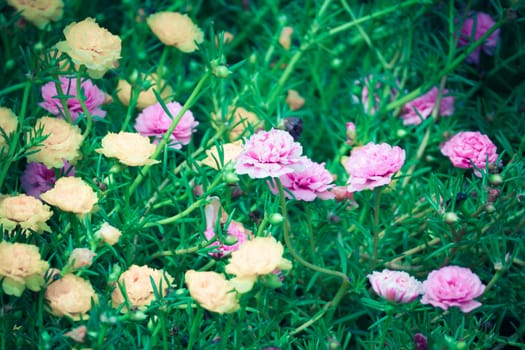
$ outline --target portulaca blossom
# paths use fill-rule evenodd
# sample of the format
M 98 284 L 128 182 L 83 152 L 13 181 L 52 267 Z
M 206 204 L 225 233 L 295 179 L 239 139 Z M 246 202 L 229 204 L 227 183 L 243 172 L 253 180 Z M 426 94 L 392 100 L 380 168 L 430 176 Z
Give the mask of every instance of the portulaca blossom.
M 417 280 L 404 271 L 394 271 L 385 269 L 381 272 L 375 271 L 371 274 L 368 277 L 373 289 L 377 295 L 390 301 L 401 303 L 409 303 L 418 297 L 423 291 L 421 282 Z

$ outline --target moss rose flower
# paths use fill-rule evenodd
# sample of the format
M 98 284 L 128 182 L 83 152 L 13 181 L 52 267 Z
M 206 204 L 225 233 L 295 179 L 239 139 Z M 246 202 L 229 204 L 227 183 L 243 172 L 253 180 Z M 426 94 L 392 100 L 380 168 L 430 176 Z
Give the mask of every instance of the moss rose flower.
M 89 17 L 80 22 L 74 22 L 70 24 L 64 29 L 64 33 L 66 40 L 56 44 L 57 49 L 69 55 L 75 64 L 86 66 L 88 74 L 95 79 L 101 78 L 108 70 L 115 67 L 121 54 L 121 39 L 117 36 L 112 34 L 106 29 L 99 26 L 93 18 Z
M 147 19 L 147 23 L 152 31 L 163 44 L 176 47 L 183 52 L 189 53 L 199 49 L 195 43 L 202 43 L 204 36 L 202 30 L 197 26 L 193 22 L 187 15 L 175 12 L 166 12 L 159 12 L 149 16 Z
M 422 121 L 426 119 L 431 115 L 437 101 L 439 91 L 438 87 L 434 87 L 425 94 L 409 102 L 403 106 L 400 117 L 401 116 L 404 125 L 419 125 Z M 447 96 L 449 90 L 443 89 L 439 107 L 439 116 L 451 116 L 454 112 L 454 96 Z
M 423 283 L 423 287 L 424 293 L 420 303 L 429 304 L 447 310 L 448 307 L 457 306 L 462 312 L 468 313 L 483 304 L 473 299 L 480 296 L 484 293 L 485 288 L 478 276 L 468 268 L 456 266 L 446 266 L 440 269 L 432 271 Z
M 56 173 L 54 169 L 46 167 L 43 163 L 28 163 L 21 178 L 20 179 L 21 185 L 25 193 L 39 199 L 41 194 L 51 189 L 56 182 Z M 66 161 L 64 163 L 64 167 L 58 171 L 60 176 L 75 176 L 75 168 Z
M 215 146 L 210 149 L 206 150 L 206 158 L 200 164 L 206 165 L 214 169 L 219 170 L 228 164 L 234 164 L 237 158 L 243 149 L 241 140 L 233 142 L 224 144 L 220 146 Z
M 199 272 L 192 270 L 190 270 L 185 273 L 185 282 L 192 297 L 194 299 L 204 308 L 210 311 L 222 314 L 235 312 L 239 309 L 239 305 L 236 292 L 232 285 L 228 282 L 223 274 L 210 271 Z
M 119 239 L 122 234 L 122 232 L 105 221 L 101 226 L 99 230 L 95 233 L 95 238 L 99 239 L 110 245 L 113 245 L 117 243 Z
M 254 113 L 249 111 L 242 107 L 237 107 L 229 106 L 226 118 L 223 117 L 222 113 L 212 113 L 213 122 L 212 124 L 214 128 L 218 129 L 224 125 L 228 126 L 229 132 L 229 137 L 230 141 L 235 141 L 240 139 L 244 135 L 246 130 L 252 129 L 256 130 L 263 125 L 258 116 Z
M 7 141 L 4 134 L 8 136 L 12 133 L 16 131 L 18 123 L 18 119 L 16 115 L 12 111 L 11 109 L 4 107 L 0 107 L 0 157 L 3 153 L 7 153 L 8 147 Z
M 471 13 L 467 19 L 463 23 L 460 36 L 458 42 L 458 46 L 465 46 L 469 45 L 473 42 L 478 40 L 489 30 L 496 24 L 489 14 L 482 12 L 478 12 L 476 13 Z M 467 56 L 466 61 L 469 63 L 479 63 L 480 59 L 480 54 L 482 50 L 488 55 L 492 56 L 498 44 L 500 36 L 500 29 L 496 29 L 493 33 L 489 35 L 482 45 L 476 48 L 472 53 Z
M 347 158 L 344 164 L 345 168 L 350 176 L 348 183 L 348 191 L 352 192 L 365 190 L 389 184 L 393 175 L 402 168 L 405 158 L 405 151 L 397 146 L 393 147 L 385 143 L 377 144 L 370 142 L 364 146 L 354 148 L 351 153 L 351 156 Z
M 30 150 L 38 152 L 29 154 L 27 157 L 28 162 L 38 162 L 42 163 L 48 167 L 58 168 L 62 168 L 65 160 L 73 164 L 75 164 L 79 157 L 81 156 L 80 149 L 83 139 L 79 126 L 72 125 L 63 120 L 50 117 L 43 117 L 36 121 L 35 130 L 43 129 L 42 135 L 49 135 L 42 143 L 42 146 L 36 146 Z
M 123 132 L 122 131 L 118 133 L 109 133 L 101 140 L 102 148 L 95 151 L 107 157 L 116 158 L 123 164 L 130 166 L 139 166 L 155 164 L 159 162 L 150 158 L 155 151 L 156 147 L 148 138 L 137 133 Z
M 28 21 L 40 29 L 43 29 L 51 21 L 57 21 L 61 19 L 63 15 L 63 9 L 64 5 L 62 0 L 7 0 L 8 4 L 16 8 L 16 10 L 21 12 L 22 16 Z
M 160 103 L 157 103 L 145 108 L 137 117 L 135 125 L 135 130 L 144 136 L 154 136 L 156 140 L 160 140 L 168 130 L 176 117 L 183 108 L 178 102 L 172 102 L 165 105 L 172 117 L 165 112 Z M 190 143 L 191 137 L 199 123 L 195 119 L 191 111 L 187 110 L 182 116 L 176 126 L 171 135 L 169 144 L 171 148 L 181 149 L 182 145 L 186 145 Z
M 277 129 L 273 129 L 269 131 L 260 131 L 250 137 L 243 147 L 243 152 L 238 156 L 235 168 L 237 174 L 247 174 L 253 178 L 278 177 L 285 174 L 304 169 L 304 163 L 306 158 L 302 156 L 302 146 L 294 141 L 293 137 L 287 132 Z
M 239 292 L 243 293 L 249 291 L 252 287 L 258 276 L 266 275 L 278 270 L 290 270 L 293 264 L 288 260 L 282 257 L 284 249 L 281 243 L 276 241 L 275 237 L 257 237 L 251 240 L 242 243 L 237 251 L 232 252 L 230 261 L 224 270 L 229 274 L 233 274 L 237 277 L 231 281 Z
M 57 180 L 54 187 L 41 195 L 41 199 L 50 204 L 59 208 L 63 211 L 78 214 L 80 215 L 90 213 L 93 209 L 94 205 L 99 201 L 97 195 L 91 187 L 81 179 L 76 177 L 64 177 Z
M 449 158 L 454 167 L 467 169 L 470 168 L 479 168 L 474 171 L 476 176 L 481 177 L 481 173 L 485 170 L 487 164 L 495 164 L 498 158 L 497 149 L 488 136 L 476 131 L 476 132 L 467 131 L 465 132 L 460 132 L 440 146 L 441 153 Z
M 42 260 L 37 246 L 20 243 L 10 243 L 3 240 L 0 244 L 0 275 L 3 279 L 2 287 L 6 294 L 17 296 L 21 296 L 25 288 L 35 291 L 39 291 L 45 283 L 44 276 L 49 267 L 48 262 Z
M 401 303 L 407 303 L 412 301 L 418 297 L 423 291 L 421 282 L 418 281 L 407 273 L 403 271 L 394 271 L 385 269 L 381 272 L 375 271 L 370 275 L 367 276 L 376 294 L 390 301 Z
M 50 308 L 50 312 L 54 315 L 60 317 L 68 316 L 74 320 L 87 319 L 87 312 L 91 310 L 92 301 L 97 302 L 98 298 L 91 284 L 88 280 L 83 279 L 72 274 L 66 274 L 61 278 L 54 281 L 47 286 L 45 294 L 45 298 L 48 302 Z
M 46 223 L 52 216 L 53 214 L 49 207 L 36 198 L 23 194 L 13 196 L 0 196 L 0 225 L 2 225 L 4 230 L 12 232 L 19 225 L 27 236 L 30 230 L 39 233 L 52 231 Z
M 147 266 L 141 266 L 133 265 L 119 277 L 118 284 L 122 287 L 116 286 L 112 294 L 112 303 L 113 307 L 118 307 L 126 302 L 120 287 L 126 292 L 129 303 L 129 307 L 143 309 L 155 300 L 155 294 L 153 290 L 152 281 L 160 296 L 166 296 L 166 290 L 174 280 L 171 276 L 161 270 L 154 269 Z M 123 313 L 128 311 L 128 306 L 124 305 L 121 310 Z
M 145 83 L 149 84 L 149 88 L 138 93 L 136 108 L 141 110 L 158 102 L 157 98 L 152 90 L 156 90 L 160 95 L 163 101 L 166 102 L 169 97 L 173 95 L 173 89 L 163 80 L 158 81 L 158 76 L 154 73 L 143 78 L 143 84 Z M 131 85 L 125 80 L 122 79 L 118 81 L 117 90 L 117 96 L 121 103 L 127 106 L 130 104 L 132 89 Z

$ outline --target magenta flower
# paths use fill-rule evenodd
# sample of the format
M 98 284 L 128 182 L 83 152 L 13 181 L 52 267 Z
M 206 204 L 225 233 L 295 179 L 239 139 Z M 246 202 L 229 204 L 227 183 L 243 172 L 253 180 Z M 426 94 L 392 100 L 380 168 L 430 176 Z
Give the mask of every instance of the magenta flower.
M 104 102 L 106 98 L 105 93 L 98 88 L 90 79 L 86 79 L 81 82 L 81 92 L 86 106 L 89 112 L 93 117 L 104 118 L 107 112 L 99 108 Z M 73 77 L 62 76 L 58 78 L 63 92 L 67 97 L 67 104 L 72 120 L 75 121 L 80 115 L 84 113 L 80 102 L 77 90 L 77 78 Z M 42 87 L 41 91 L 44 101 L 38 104 L 43 108 L 57 117 L 63 118 L 65 114 L 64 109 L 58 95 L 56 84 L 52 81 L 47 83 Z
M 435 106 L 438 96 L 438 87 L 434 87 L 425 94 L 405 104 L 403 107 L 400 115 L 403 120 L 403 125 L 418 125 L 430 116 Z M 439 116 L 451 116 L 454 112 L 454 96 L 446 96 L 448 90 L 444 89 L 442 92 L 442 96 L 439 107 Z
M 333 178 L 330 172 L 324 167 L 324 163 L 320 164 L 314 162 L 307 158 L 306 157 L 304 164 L 305 168 L 301 171 L 297 171 L 280 176 L 279 179 L 286 190 L 285 193 L 285 197 L 305 201 L 312 201 L 317 198 L 323 199 L 323 200 L 335 198 L 335 194 L 329 191 L 333 186 Z M 268 181 L 269 188 L 274 194 L 278 194 L 278 188 L 273 180 Z
M 478 12 L 470 15 L 463 23 L 458 43 L 459 46 L 465 46 L 469 45 L 473 42 L 478 40 L 490 29 L 494 26 L 495 22 L 488 14 L 482 12 Z M 480 60 L 480 53 L 482 49 L 487 55 L 492 56 L 499 41 L 500 33 L 500 29 L 497 29 L 488 37 L 483 44 L 475 49 L 465 60 L 469 63 L 474 63 L 478 64 Z
M 44 164 L 35 162 L 33 163 L 28 163 L 20 180 L 22 188 L 26 194 L 40 199 L 41 194 L 53 188 L 56 181 L 56 176 L 55 169 L 51 168 L 47 168 Z M 60 176 L 75 176 L 75 168 L 68 162 L 64 160 L 64 167 L 58 170 Z
M 373 289 L 377 295 L 390 301 L 401 303 L 409 303 L 418 297 L 423 291 L 421 282 L 420 282 L 406 272 L 400 271 L 394 271 L 385 269 L 381 272 L 374 271 L 371 275 L 367 275 Z
M 169 115 L 165 112 L 160 103 L 157 103 L 147 107 L 139 114 L 136 120 L 135 127 L 136 131 L 145 136 L 154 136 L 158 142 L 170 127 L 173 121 Z M 191 141 L 191 137 L 199 123 L 194 118 L 193 113 L 189 110 L 184 113 L 170 136 L 170 148 L 181 149 L 183 145 L 187 145 Z M 175 119 L 182 109 L 182 105 L 177 102 L 166 103 L 166 107 Z
M 476 176 L 481 177 L 481 171 L 485 170 L 487 164 L 495 164 L 498 157 L 497 148 L 487 136 L 476 131 L 476 132 L 467 131 L 465 132 L 460 132 L 440 146 L 441 153 L 449 158 L 452 163 L 455 167 L 467 169 L 477 167 L 474 171 Z
M 348 183 L 348 191 L 352 192 L 365 190 L 389 184 L 393 175 L 402 168 L 405 158 L 405 151 L 397 146 L 393 147 L 386 143 L 376 144 L 370 142 L 364 146 L 353 148 L 351 156 L 347 158 L 344 165 L 350 176 Z
M 302 146 L 294 141 L 293 137 L 288 132 L 276 129 L 268 131 L 260 131 L 251 136 L 243 146 L 243 150 L 237 159 L 235 167 L 237 174 L 247 174 L 252 178 L 278 177 L 304 168 L 303 164 L 306 158 L 302 156 Z
M 421 299 L 421 304 L 429 304 L 447 310 L 448 307 L 457 306 L 463 312 L 469 312 L 483 304 L 473 299 L 483 294 L 485 287 L 482 283 L 477 275 L 473 273 L 470 269 L 457 266 L 447 266 L 431 272 L 423 283 L 423 289 L 424 293 Z

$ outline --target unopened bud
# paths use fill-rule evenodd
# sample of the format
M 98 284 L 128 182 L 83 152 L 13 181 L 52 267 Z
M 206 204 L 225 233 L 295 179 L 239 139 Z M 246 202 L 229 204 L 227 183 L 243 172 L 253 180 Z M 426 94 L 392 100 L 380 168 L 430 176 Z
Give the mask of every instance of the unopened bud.
M 408 134 L 406 130 L 404 129 L 399 129 L 396 131 L 396 135 L 398 138 L 402 138 L 404 137 Z
M 491 203 L 489 203 L 485 205 L 485 209 L 487 213 L 492 213 L 496 211 L 496 210 L 495 206 Z
M 222 79 L 229 77 L 232 73 L 227 67 L 223 65 L 220 65 L 213 68 L 213 74 L 218 78 L 224 78 Z
M 331 64 L 330 62 L 332 68 L 336 69 L 340 67 L 342 65 L 343 61 L 339 58 L 334 58 L 333 60 L 332 58 Z
M 34 43 L 33 49 L 38 52 L 43 50 L 44 48 L 44 46 L 42 42 L 40 41 L 35 44 Z
M 273 225 L 279 225 L 284 221 L 284 217 L 281 214 L 277 213 L 274 213 L 269 216 L 268 221 Z
M 239 181 L 239 177 L 234 173 L 232 172 L 228 172 L 224 174 L 223 178 L 226 183 L 230 184 L 234 184 L 238 182 Z
M 332 337 L 329 337 L 328 340 L 328 349 L 332 350 L 336 350 L 341 348 L 341 346 L 340 342 L 336 339 Z
M 503 179 L 501 175 L 499 174 L 491 174 L 489 177 L 489 183 L 493 185 L 501 185 L 503 183 Z
M 447 224 L 451 224 L 455 223 L 459 221 L 459 218 L 456 213 L 452 212 L 448 212 L 444 214 L 444 220 Z
M 238 242 L 238 238 L 232 235 L 227 235 L 223 241 L 224 244 L 228 246 L 231 246 L 237 243 Z
M 5 68 L 6 70 L 10 70 L 14 68 L 15 66 L 15 61 L 11 59 L 7 60 L 5 64 Z
M 137 321 L 142 321 L 146 319 L 148 317 L 144 312 L 140 311 L 136 311 L 132 313 L 131 314 L 131 319 Z
M 136 83 L 136 82 L 139 77 L 139 72 L 135 69 L 134 69 L 129 77 L 129 79 L 128 79 L 131 84 Z

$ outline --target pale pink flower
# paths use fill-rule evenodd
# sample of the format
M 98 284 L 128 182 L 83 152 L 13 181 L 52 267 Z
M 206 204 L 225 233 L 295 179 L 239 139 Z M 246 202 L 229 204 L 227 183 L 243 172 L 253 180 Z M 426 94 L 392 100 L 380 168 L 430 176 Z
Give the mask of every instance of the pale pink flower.
M 497 149 L 488 136 L 476 131 L 476 132 L 467 131 L 465 132 L 460 132 L 440 146 L 441 153 L 449 158 L 452 163 L 455 167 L 467 169 L 477 167 L 474 172 L 476 176 L 481 177 L 481 174 L 479 170 L 484 171 L 487 164 L 495 164 L 498 158 Z
M 330 190 L 333 186 L 333 177 L 329 171 L 325 168 L 324 163 L 320 164 L 314 162 L 309 159 L 305 159 L 304 165 L 305 167 L 302 171 L 297 171 L 280 176 L 279 179 L 285 190 L 285 197 L 305 201 L 312 201 L 318 198 L 325 200 L 335 198 L 335 196 Z M 268 183 L 270 189 L 274 194 L 278 194 L 278 188 L 276 184 L 272 179 Z
M 405 151 L 397 146 L 393 147 L 386 143 L 376 144 L 370 142 L 364 146 L 355 148 L 352 151 L 351 156 L 347 158 L 344 164 L 346 170 L 350 176 L 348 183 L 348 191 L 352 192 L 365 190 L 389 184 L 393 175 L 402 168 L 405 158 Z
M 355 143 L 356 137 L 356 127 L 354 123 L 352 122 L 347 122 L 346 125 L 346 134 L 347 138 L 346 143 L 347 145 L 351 146 Z
M 238 156 L 235 168 L 237 174 L 247 174 L 253 178 L 278 177 L 304 168 L 305 157 L 302 156 L 302 146 L 294 141 L 293 137 L 288 132 L 276 129 L 268 131 L 260 131 L 250 137 L 244 145 L 242 153 Z
M 418 297 L 423 291 L 421 282 L 417 280 L 404 271 L 394 271 L 385 269 L 381 272 L 375 271 L 371 274 L 368 277 L 373 289 L 377 295 L 391 301 L 399 303 L 409 303 Z
M 463 22 L 458 43 L 459 46 L 466 46 L 478 40 L 489 30 L 494 26 L 495 22 L 488 14 L 481 12 L 473 13 Z M 499 41 L 500 35 L 500 29 L 496 29 L 492 34 L 488 36 L 481 46 L 477 47 L 465 60 L 469 63 L 479 63 L 481 49 L 488 55 L 492 56 Z
M 135 130 L 144 136 L 153 136 L 159 141 L 170 127 L 174 120 L 165 112 L 160 103 L 157 103 L 145 108 L 137 117 L 135 125 Z M 200 124 L 194 118 L 192 112 L 188 110 L 183 115 L 170 136 L 170 148 L 181 149 L 182 145 L 186 145 L 190 143 L 192 134 L 196 131 L 196 127 Z M 182 105 L 177 102 L 173 102 L 165 104 L 174 119 L 182 109 Z
M 421 299 L 421 304 L 431 304 L 436 307 L 439 307 L 445 310 L 449 307 L 456 306 L 463 312 L 469 312 L 483 304 L 473 299 L 482 295 L 485 288 L 478 276 L 469 269 L 457 266 L 447 266 L 431 272 L 423 283 L 423 287 L 424 293 Z
M 104 103 L 106 97 L 105 93 L 98 88 L 90 79 L 86 79 L 81 82 L 81 91 L 84 102 L 91 116 L 101 118 L 106 117 L 106 112 L 99 107 Z M 74 121 L 84 112 L 81 105 L 77 89 L 77 78 L 73 77 L 61 76 L 59 79 L 63 93 L 67 98 L 66 103 L 72 119 Z M 43 86 L 41 92 L 44 100 L 39 105 L 54 115 L 62 118 L 66 115 L 60 99 L 55 82 L 51 81 Z
M 28 163 L 20 180 L 24 192 L 29 195 L 34 197 L 39 198 L 42 193 L 52 189 L 57 179 L 56 176 L 56 169 L 52 168 L 47 168 L 44 164 L 35 162 L 36 163 Z M 60 176 L 75 176 L 75 168 L 68 162 L 64 160 L 64 167 L 58 170 Z
M 403 107 L 400 115 L 403 120 L 403 125 L 419 125 L 421 122 L 429 117 L 434 109 L 438 96 L 439 88 L 434 87 L 425 94 L 405 104 Z M 439 107 L 439 116 L 451 116 L 454 112 L 454 96 L 447 96 L 449 90 L 443 89 Z

